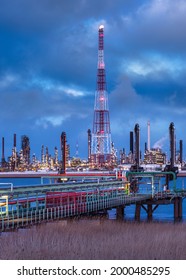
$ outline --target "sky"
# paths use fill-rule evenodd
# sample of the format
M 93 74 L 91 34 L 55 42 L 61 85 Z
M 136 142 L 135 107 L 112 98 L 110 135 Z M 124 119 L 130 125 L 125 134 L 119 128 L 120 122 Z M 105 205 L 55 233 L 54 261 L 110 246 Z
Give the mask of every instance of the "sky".
M 184 146 L 186 142 L 185 124 L 186 108 L 186 0 L 115 0 L 67 0 L 0 0 L 0 137 L 5 137 L 5 157 L 10 156 L 13 145 L 13 134 L 17 133 L 17 150 L 21 148 L 21 136 L 26 135 L 30 138 L 31 156 L 34 152 L 40 160 L 41 145 L 49 147 L 49 153 L 54 156 L 54 146 L 60 147 L 60 135 L 65 130 L 67 137 L 67 141 L 70 145 L 71 156 L 78 156 L 82 158 L 87 158 L 88 151 L 87 142 L 87 130 L 93 127 L 94 98 L 96 89 L 98 48 L 98 29 L 100 25 L 104 24 L 105 40 L 105 60 L 107 87 L 108 92 L 112 140 L 118 152 L 123 148 L 129 153 L 129 133 L 134 130 L 136 122 L 140 127 L 140 142 L 142 153 L 147 139 L 147 122 L 150 121 L 151 131 L 151 147 L 159 147 L 169 154 L 169 124 L 174 121 L 177 144 L 179 146 L 179 139 L 183 140 L 183 154 L 186 159 L 186 150 Z

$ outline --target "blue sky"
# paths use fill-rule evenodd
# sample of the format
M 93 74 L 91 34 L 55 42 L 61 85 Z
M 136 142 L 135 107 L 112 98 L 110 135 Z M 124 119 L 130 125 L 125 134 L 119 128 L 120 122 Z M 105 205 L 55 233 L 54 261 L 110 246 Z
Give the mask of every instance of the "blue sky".
M 134 129 L 135 124 L 140 123 L 141 145 L 142 152 L 147 138 L 147 120 L 151 122 L 151 147 L 158 144 L 169 154 L 169 143 L 168 128 L 171 121 L 175 124 L 177 142 L 181 139 L 186 143 L 185 123 L 186 107 L 186 34 L 185 30 L 186 22 L 186 1 L 182 0 L 143 0 L 139 1 L 125 0 L 88 0 L 27 0 L 0 0 L 0 96 L 1 100 L 0 121 L 0 138 L 5 137 L 5 157 L 10 156 L 13 143 L 13 134 L 17 132 L 17 146 L 20 150 L 21 135 L 25 134 L 29 136 L 31 144 L 31 152 L 40 157 L 41 145 L 48 146 L 49 152 L 53 155 L 55 146 L 60 147 L 60 133 L 66 130 L 68 143 L 71 147 L 71 156 L 76 155 L 76 144 L 79 143 L 79 157 L 87 157 L 87 132 L 88 128 L 92 129 L 93 119 L 94 96 L 96 87 L 98 35 L 98 26 L 103 23 L 105 27 L 105 59 L 112 139 L 117 150 L 124 148 L 129 152 L 129 132 Z M 186 153 L 184 148 L 184 159 Z

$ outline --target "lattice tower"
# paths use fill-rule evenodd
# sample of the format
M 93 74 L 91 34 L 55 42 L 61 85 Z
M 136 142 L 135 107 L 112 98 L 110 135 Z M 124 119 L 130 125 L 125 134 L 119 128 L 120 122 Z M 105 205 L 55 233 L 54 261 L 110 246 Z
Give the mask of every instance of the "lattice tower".
M 94 165 L 99 167 L 111 165 L 112 158 L 111 153 L 111 137 L 110 122 L 108 102 L 108 95 L 106 87 L 105 62 L 104 64 L 104 25 L 100 25 L 98 32 L 98 56 L 97 79 L 97 89 L 95 94 L 94 117 L 93 124 L 91 152 L 91 160 Z

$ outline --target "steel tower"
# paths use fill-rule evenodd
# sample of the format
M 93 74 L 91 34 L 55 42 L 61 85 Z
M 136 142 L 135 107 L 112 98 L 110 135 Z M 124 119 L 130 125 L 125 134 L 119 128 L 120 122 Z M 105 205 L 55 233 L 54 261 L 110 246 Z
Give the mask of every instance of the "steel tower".
M 95 93 L 94 117 L 93 124 L 92 138 L 91 153 L 91 161 L 93 165 L 98 167 L 109 166 L 111 165 L 111 138 L 110 123 L 108 103 L 108 95 L 106 87 L 105 62 L 104 64 L 104 25 L 100 25 L 98 32 L 98 55 L 97 78 L 97 89 Z

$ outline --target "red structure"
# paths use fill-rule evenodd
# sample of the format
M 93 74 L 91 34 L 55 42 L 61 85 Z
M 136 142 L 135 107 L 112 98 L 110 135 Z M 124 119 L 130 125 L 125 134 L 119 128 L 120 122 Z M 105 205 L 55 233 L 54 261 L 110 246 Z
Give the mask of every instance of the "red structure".
M 87 195 L 86 192 L 59 192 L 53 191 L 55 192 L 47 192 L 46 195 L 46 208 L 52 208 L 59 207 L 63 207 L 63 211 L 66 210 L 66 212 L 74 210 L 73 211 L 73 212 L 78 214 L 86 212 L 86 199 Z
M 109 167 L 112 161 L 111 152 L 111 139 L 110 122 L 108 104 L 108 94 L 106 88 L 106 77 L 105 73 L 104 54 L 104 25 L 100 25 L 98 33 L 98 57 L 97 80 L 97 89 L 95 95 L 94 116 L 92 136 L 91 155 L 91 162 L 94 167 Z

